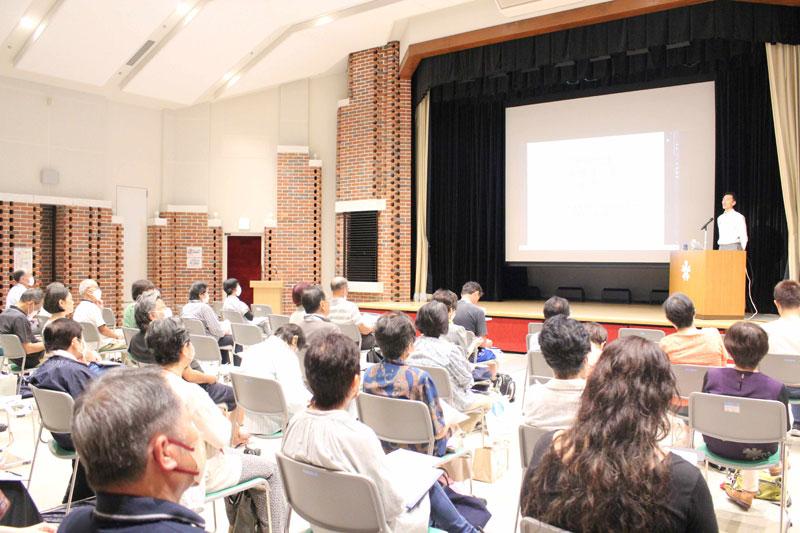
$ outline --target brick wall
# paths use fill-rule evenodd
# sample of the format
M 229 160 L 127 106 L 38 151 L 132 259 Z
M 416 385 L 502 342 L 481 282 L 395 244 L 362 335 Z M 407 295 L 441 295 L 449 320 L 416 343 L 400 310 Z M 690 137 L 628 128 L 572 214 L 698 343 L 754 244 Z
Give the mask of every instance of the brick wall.
M 339 108 L 337 119 L 337 201 L 380 199 L 386 200 L 386 209 L 380 212 L 378 219 L 378 281 L 383 283 L 384 292 L 380 295 L 351 293 L 351 299 L 358 301 L 394 300 L 401 301 L 411 298 L 411 81 L 399 79 L 399 43 L 391 42 L 384 46 L 350 54 L 348 61 L 348 80 L 349 104 Z M 336 232 L 337 248 L 336 262 L 337 274 L 343 270 L 343 214 L 337 214 Z
M 15 269 L 14 264 L 14 247 L 29 247 L 33 249 L 33 268 L 35 277 L 38 277 L 41 270 L 41 239 L 39 225 L 41 214 L 41 207 L 37 204 L 9 201 L 0 201 L 0 299 L 5 307 L 5 298 L 12 285 L 11 275 Z M 36 280 L 36 284 L 40 285 L 40 280 Z
M 284 285 L 282 304 L 284 313 L 290 313 L 294 308 L 291 298 L 291 289 L 294 284 L 301 281 L 313 283 L 321 283 L 321 223 L 322 171 L 320 162 L 309 160 L 307 150 L 303 152 L 287 153 L 279 153 L 277 160 L 277 227 L 264 229 L 264 268 L 263 279 L 268 280 L 282 281 Z
M 50 283 L 55 281 L 54 274 L 55 263 L 53 259 L 55 231 L 55 206 L 51 205 L 41 205 L 40 225 L 41 247 L 40 245 L 41 259 L 41 270 L 37 273 L 41 283 L 40 287 L 45 287 Z

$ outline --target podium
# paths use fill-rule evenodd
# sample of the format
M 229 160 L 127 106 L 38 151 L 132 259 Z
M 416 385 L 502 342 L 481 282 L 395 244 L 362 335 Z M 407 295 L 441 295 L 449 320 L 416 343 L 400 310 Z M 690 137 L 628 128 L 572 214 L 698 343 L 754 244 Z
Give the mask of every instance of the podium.
M 251 280 L 250 285 L 253 290 L 253 304 L 264 304 L 269 305 L 272 309 L 273 314 L 282 314 L 283 281 L 278 281 Z
M 701 250 L 672 252 L 670 256 L 669 293 L 682 292 L 691 298 L 695 306 L 697 318 L 706 319 L 731 318 L 743 318 L 745 310 L 745 271 L 746 251 Z

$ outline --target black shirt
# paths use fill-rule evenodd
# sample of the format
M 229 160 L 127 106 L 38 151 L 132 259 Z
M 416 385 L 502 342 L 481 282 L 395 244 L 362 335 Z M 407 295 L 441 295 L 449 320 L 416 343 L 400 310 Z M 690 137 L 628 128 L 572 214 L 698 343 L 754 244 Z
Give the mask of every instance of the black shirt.
M 664 460 L 669 462 L 670 474 L 669 491 L 662 502 L 668 513 L 673 519 L 671 524 L 652 524 L 651 531 L 668 532 L 717 533 L 718 529 L 712 499 L 707 485 L 698 468 L 677 455 L 670 453 Z M 532 458 L 523 480 L 523 494 L 527 481 L 532 477 L 544 455 L 551 448 L 554 431 L 542 437 L 535 447 Z M 542 500 L 552 499 L 553 494 L 545 494 L 539 496 Z M 551 524 L 558 527 L 569 528 L 566 524 Z M 625 483 L 625 479 L 620 478 L 618 483 Z
M 131 339 L 128 348 L 128 352 L 138 363 L 152 364 L 156 364 L 154 356 L 146 343 L 144 334 L 140 331 L 135 334 Z
M 31 325 L 26 314 L 22 310 L 15 306 L 11 306 L 0 314 L 0 334 L 13 334 L 17 336 L 23 344 L 37 342 L 32 330 Z

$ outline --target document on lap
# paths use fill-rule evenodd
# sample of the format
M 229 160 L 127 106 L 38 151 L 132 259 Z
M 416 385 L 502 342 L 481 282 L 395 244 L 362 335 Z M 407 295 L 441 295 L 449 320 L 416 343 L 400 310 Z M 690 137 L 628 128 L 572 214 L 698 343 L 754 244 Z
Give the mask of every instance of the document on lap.
M 394 473 L 393 484 L 402 496 L 408 510 L 412 509 L 418 505 L 442 473 L 437 467 L 442 458 L 402 449 L 398 449 L 386 455 L 386 463 L 389 469 Z

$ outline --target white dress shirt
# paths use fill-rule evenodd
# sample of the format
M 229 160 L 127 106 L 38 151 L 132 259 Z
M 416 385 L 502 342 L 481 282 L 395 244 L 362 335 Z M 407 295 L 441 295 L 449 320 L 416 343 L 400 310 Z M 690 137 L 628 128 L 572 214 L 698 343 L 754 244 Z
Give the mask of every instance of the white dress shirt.
M 27 287 L 21 283 L 17 283 L 10 289 L 6 297 L 5 309 L 9 309 L 13 305 L 17 305 L 21 296 L 27 289 Z
M 768 335 L 769 341 L 769 353 L 785 355 L 800 355 L 800 317 L 794 316 L 789 317 L 782 317 L 776 320 L 760 325 Z
M 748 241 L 745 217 L 736 211 L 732 209 L 725 212 L 717 218 L 718 232 L 718 245 L 740 244 L 744 251 Z

